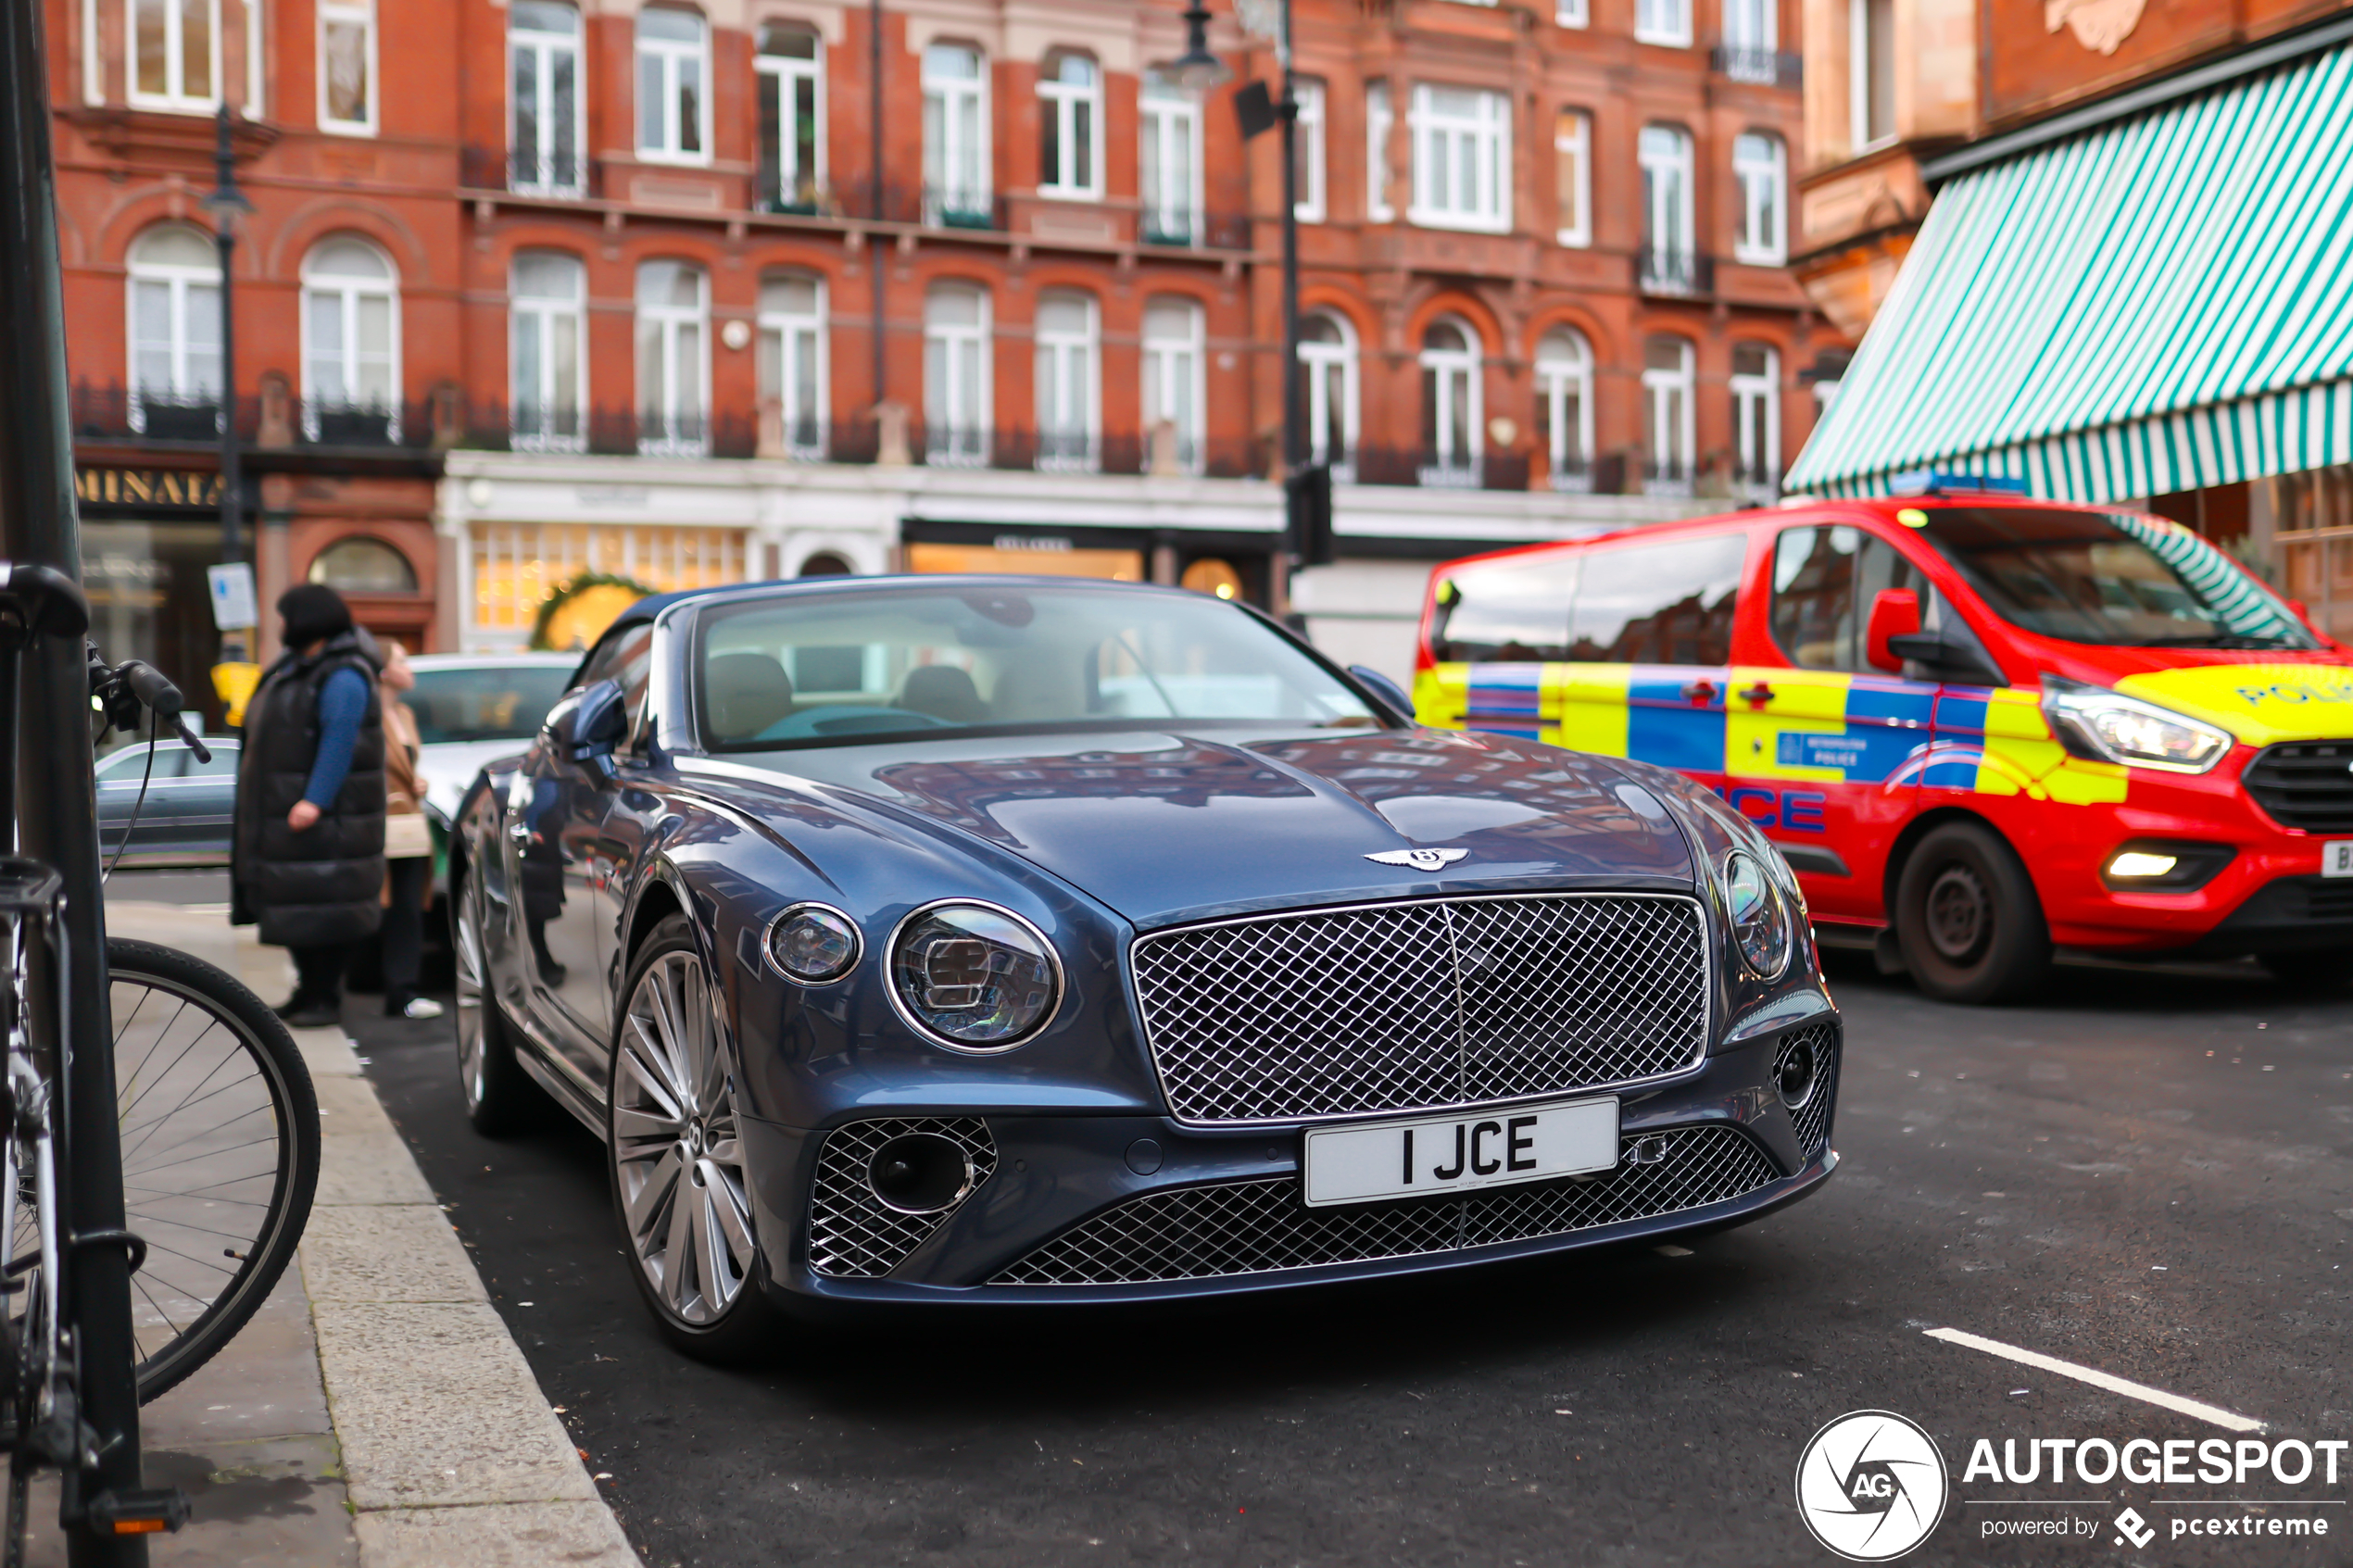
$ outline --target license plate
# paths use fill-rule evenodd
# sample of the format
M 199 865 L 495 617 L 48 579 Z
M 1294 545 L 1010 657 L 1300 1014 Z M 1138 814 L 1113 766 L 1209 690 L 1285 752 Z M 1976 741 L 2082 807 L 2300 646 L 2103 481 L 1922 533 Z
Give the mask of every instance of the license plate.
M 2353 877 L 2353 840 L 2325 841 L 2322 846 L 2322 874 L 2326 877 Z
M 1305 1202 L 1309 1206 L 1327 1206 L 1511 1185 L 1613 1169 L 1619 1154 L 1619 1101 L 1607 1098 L 1535 1104 L 1491 1111 L 1312 1129 L 1304 1136 Z

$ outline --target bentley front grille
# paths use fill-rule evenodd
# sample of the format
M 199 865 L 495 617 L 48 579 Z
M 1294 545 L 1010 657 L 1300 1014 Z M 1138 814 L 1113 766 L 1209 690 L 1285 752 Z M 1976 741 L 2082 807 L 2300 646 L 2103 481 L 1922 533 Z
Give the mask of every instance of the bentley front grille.
M 1174 1189 L 1130 1199 L 1063 1235 L 1000 1272 L 989 1283 L 1000 1286 L 1093 1286 L 1199 1279 L 1418 1256 L 1547 1236 L 1706 1207 L 1753 1193 L 1777 1180 L 1777 1169 L 1755 1142 L 1730 1125 L 1715 1124 L 1663 1135 L 1667 1146 L 1656 1162 L 1635 1164 L 1622 1157 L 1616 1170 L 1596 1178 L 1491 1189 L 1455 1198 L 1326 1208 L 1306 1208 L 1297 1178 L 1284 1178 Z
M 1194 1123 L 1266 1122 L 1426 1110 L 1568 1091 L 1650 1078 L 1696 1064 L 1705 1048 L 1708 1011 L 1707 933 L 1699 905 L 1688 897 L 1642 895 L 1557 895 L 1440 899 L 1243 919 L 1151 934 L 1136 941 L 1131 957 L 1148 1041 L 1174 1116 Z
M 1840 1030 L 1833 1024 L 1820 1022 L 1785 1037 L 1776 1056 L 1776 1080 L 1780 1078 L 1782 1066 L 1802 1047 L 1810 1047 L 1815 1063 L 1812 1085 L 1806 1097 L 1790 1112 L 1802 1156 L 1810 1162 L 1826 1148 L 1835 1093 L 1840 1053 Z
M 809 1236 L 811 1266 L 814 1273 L 835 1278 L 868 1279 L 884 1277 L 940 1227 L 992 1175 L 997 1163 L 997 1148 L 986 1123 L 978 1118 L 883 1118 L 850 1123 L 827 1133 L 820 1152 L 811 1198 Z M 875 1194 L 867 1173 L 875 1152 L 892 1139 L 910 1135 L 935 1135 L 961 1144 L 972 1167 L 971 1189 L 955 1204 L 935 1212 L 908 1213 L 886 1205 Z

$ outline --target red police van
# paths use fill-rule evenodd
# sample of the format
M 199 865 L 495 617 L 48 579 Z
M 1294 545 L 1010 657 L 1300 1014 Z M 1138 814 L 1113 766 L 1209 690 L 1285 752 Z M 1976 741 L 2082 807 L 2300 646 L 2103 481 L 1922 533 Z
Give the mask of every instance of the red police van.
M 1782 848 L 1824 939 L 1869 941 L 1934 997 L 1969 1003 L 2014 999 L 2033 988 L 2058 947 L 2121 954 L 2255 955 L 2281 977 L 2328 983 L 2353 972 L 2353 655 L 2225 555 L 2181 525 L 2145 514 L 1965 492 L 1947 485 L 1916 496 L 1796 505 L 1477 556 L 1436 569 L 1424 611 L 1414 697 L 1424 723 L 1499 733 L 1664 765 L 1716 788 Z

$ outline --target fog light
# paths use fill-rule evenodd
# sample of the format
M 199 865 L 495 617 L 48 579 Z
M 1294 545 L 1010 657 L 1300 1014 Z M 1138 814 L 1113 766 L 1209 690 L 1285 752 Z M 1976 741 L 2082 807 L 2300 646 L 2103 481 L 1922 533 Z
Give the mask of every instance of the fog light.
M 2179 857 L 2172 855 L 2127 850 L 2118 853 L 2108 862 L 2107 874 L 2119 880 L 2161 878 L 2170 875 L 2179 863 Z
M 1794 1110 L 1806 1103 L 1814 1088 L 1818 1070 L 1817 1052 L 1812 1041 L 1801 1038 L 1785 1048 L 1776 1067 L 1775 1078 L 1777 1089 L 1784 1104 Z
M 885 1143 L 871 1158 L 866 1175 L 875 1198 L 891 1210 L 909 1214 L 935 1214 L 954 1207 L 973 1189 L 974 1171 L 964 1147 L 952 1139 L 934 1134 L 904 1134 Z

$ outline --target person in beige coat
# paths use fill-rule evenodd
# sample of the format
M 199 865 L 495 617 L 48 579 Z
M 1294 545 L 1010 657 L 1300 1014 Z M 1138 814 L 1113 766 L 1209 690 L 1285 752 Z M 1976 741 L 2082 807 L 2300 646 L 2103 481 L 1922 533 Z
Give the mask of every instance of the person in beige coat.
M 387 872 L 384 896 L 383 963 L 386 1015 L 428 1021 L 443 1015 L 443 1004 L 418 990 L 422 959 L 423 901 L 433 868 L 430 837 L 422 812 L 425 784 L 416 771 L 421 742 L 417 720 L 398 695 L 413 688 L 417 678 L 399 642 L 387 642 L 380 684 L 385 760 Z

